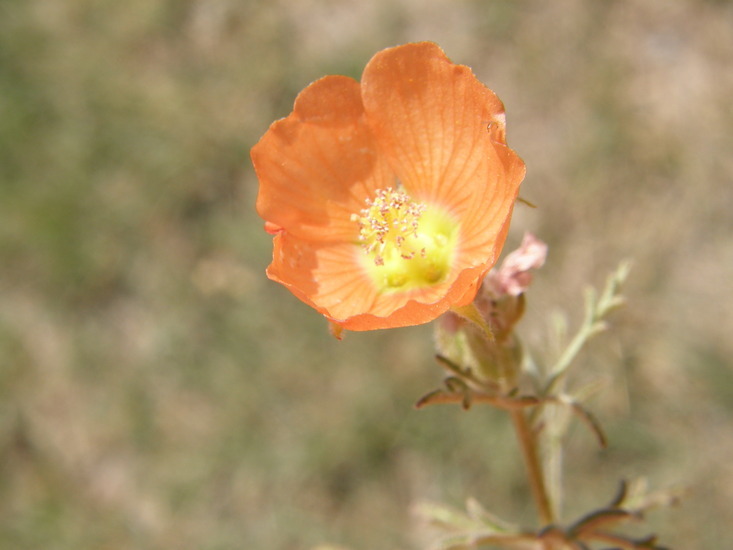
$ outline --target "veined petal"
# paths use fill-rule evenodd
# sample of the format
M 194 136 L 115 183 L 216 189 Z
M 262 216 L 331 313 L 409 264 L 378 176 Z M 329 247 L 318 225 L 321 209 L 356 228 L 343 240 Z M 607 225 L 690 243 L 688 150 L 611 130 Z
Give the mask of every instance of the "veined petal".
M 250 152 L 260 184 L 256 210 L 265 220 L 300 238 L 322 241 L 354 241 L 358 234 L 358 227 L 349 217 L 364 207 L 365 200 L 376 189 L 393 183 L 394 177 L 384 159 L 378 156 L 372 134 L 365 122 L 358 81 L 342 76 L 327 76 L 315 82 L 303 90 L 296 99 L 293 112 L 286 118 L 275 122 Z
M 350 243 L 322 243 L 301 239 L 283 231 L 274 237 L 273 260 L 267 271 L 268 277 L 284 285 L 300 299 L 326 316 L 337 321 L 363 311 L 372 310 L 377 293 L 368 277 L 358 264 L 357 255 L 362 252 L 358 246 Z
M 468 67 L 453 64 L 436 44 L 423 42 L 388 49 L 376 54 L 367 65 L 362 76 L 362 95 L 367 118 L 377 138 L 381 152 L 386 156 L 405 188 L 418 200 L 449 206 L 453 213 L 460 217 L 475 205 L 477 191 L 489 183 L 496 183 L 498 177 L 490 177 L 498 164 L 493 140 L 503 141 L 505 118 L 503 105 L 493 92 L 479 82 Z
M 403 292 L 380 293 L 372 280 L 359 266 L 359 255 L 363 253 L 358 246 L 348 243 L 341 244 L 321 243 L 300 239 L 282 231 L 274 237 L 274 247 L 273 260 L 267 271 L 268 277 L 286 286 L 293 294 L 331 320 L 348 330 L 360 331 L 422 324 L 434 319 L 455 305 L 464 305 L 473 299 L 481 279 L 480 268 L 465 270 L 455 279 L 431 286 Z
M 461 245 L 464 253 L 474 256 L 483 256 L 490 260 L 489 268 L 495 263 L 503 246 L 520 184 L 524 177 L 526 170 L 524 163 L 511 149 L 500 143 L 495 143 L 495 164 L 492 170 L 487 172 L 487 183 L 476 190 L 475 207 L 467 212 L 463 226 Z
M 405 187 L 418 200 L 437 204 L 455 214 L 461 225 L 459 248 L 453 267 L 456 273 L 478 266 L 483 276 L 497 260 L 505 239 L 512 210 L 525 169 L 522 160 L 505 145 L 505 118 L 503 105 L 494 93 L 477 80 L 468 67 L 453 64 L 437 45 L 425 42 L 388 49 L 375 55 L 365 69 L 362 79 L 362 94 L 368 121 L 374 130 L 380 150 L 387 158 Z
M 456 280 L 449 284 L 445 283 L 431 287 L 415 290 L 408 294 L 404 293 L 380 296 L 379 301 L 375 306 L 374 310 L 361 313 L 347 319 L 336 322 L 345 329 L 355 331 L 361 331 L 392 328 L 417 325 L 426 323 L 435 319 L 455 306 L 466 305 L 472 301 L 476 294 L 480 284 L 482 271 L 479 267 L 462 271 Z

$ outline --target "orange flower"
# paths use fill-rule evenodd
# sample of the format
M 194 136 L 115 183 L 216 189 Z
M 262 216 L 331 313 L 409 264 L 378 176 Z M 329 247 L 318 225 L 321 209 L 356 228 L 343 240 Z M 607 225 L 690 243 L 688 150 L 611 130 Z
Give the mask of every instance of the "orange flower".
M 421 42 L 379 51 L 367 64 L 360 83 L 345 76 L 327 76 L 309 85 L 297 96 L 292 114 L 274 123 L 250 152 L 260 185 L 256 208 L 274 237 L 274 254 L 266 274 L 342 328 L 357 331 L 423 324 L 452 308 L 470 304 L 483 278 L 496 261 L 505 239 L 512 210 L 526 167 L 516 154 L 505 145 L 505 110 L 496 95 L 477 80 L 468 67 L 453 64 L 436 44 Z

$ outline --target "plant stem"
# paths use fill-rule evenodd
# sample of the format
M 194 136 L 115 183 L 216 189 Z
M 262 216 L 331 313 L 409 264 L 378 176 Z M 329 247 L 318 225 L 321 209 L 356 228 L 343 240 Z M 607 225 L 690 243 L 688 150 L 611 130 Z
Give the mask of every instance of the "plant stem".
M 539 460 L 536 437 L 529 425 L 524 411 L 515 409 L 510 412 L 526 467 L 534 499 L 538 509 L 539 518 L 543 526 L 553 523 L 554 515 L 545 483 L 543 471 Z

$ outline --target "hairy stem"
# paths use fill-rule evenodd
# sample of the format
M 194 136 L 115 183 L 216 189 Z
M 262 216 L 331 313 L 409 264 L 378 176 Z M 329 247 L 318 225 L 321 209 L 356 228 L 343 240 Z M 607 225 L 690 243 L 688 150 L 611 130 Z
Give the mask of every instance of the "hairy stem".
M 540 520 L 543 526 L 554 522 L 554 514 L 545 483 L 544 474 L 539 459 L 536 437 L 528 422 L 523 410 L 513 409 L 510 413 L 521 449 L 528 475 L 533 496 L 537 507 Z

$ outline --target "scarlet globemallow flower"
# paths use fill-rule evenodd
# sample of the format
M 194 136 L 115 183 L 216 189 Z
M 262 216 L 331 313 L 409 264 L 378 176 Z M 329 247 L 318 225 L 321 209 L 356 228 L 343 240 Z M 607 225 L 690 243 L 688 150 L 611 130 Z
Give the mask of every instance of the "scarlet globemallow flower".
M 423 41 L 379 51 L 367 64 L 360 82 L 344 76 L 327 76 L 309 85 L 297 96 L 292 114 L 273 123 L 250 153 L 260 184 L 256 208 L 274 239 L 274 253 L 267 274 L 339 327 L 356 331 L 425 324 L 450 309 L 470 305 L 483 278 L 496 261 L 505 240 L 512 210 L 526 168 L 521 160 L 506 144 L 504 106 L 494 93 L 479 82 L 467 66 L 453 64 L 436 44 Z

